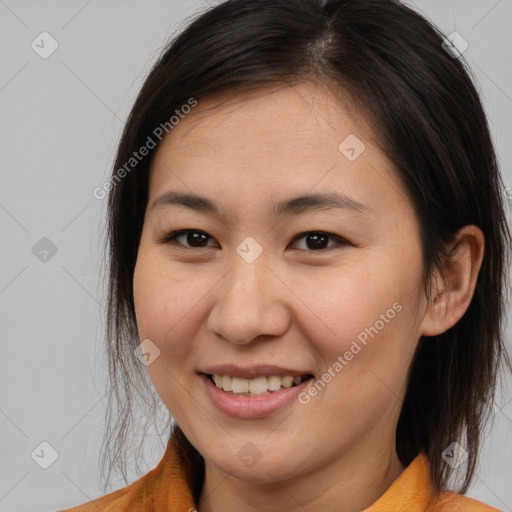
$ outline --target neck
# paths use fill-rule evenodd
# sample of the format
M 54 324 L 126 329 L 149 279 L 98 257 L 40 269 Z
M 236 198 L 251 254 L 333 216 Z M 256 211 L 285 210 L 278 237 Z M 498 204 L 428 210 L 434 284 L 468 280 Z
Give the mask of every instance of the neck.
M 395 448 L 389 451 L 375 453 L 374 446 L 365 450 L 353 449 L 310 472 L 299 474 L 286 480 L 257 483 L 242 480 L 221 471 L 205 461 L 205 478 L 198 505 L 200 512 L 223 512 L 227 510 L 236 510 L 240 512 L 268 512 L 278 510 L 286 510 L 290 512 L 302 512 L 306 509 L 311 512 L 333 510 L 333 502 L 337 512 L 357 512 L 367 508 L 380 498 L 400 475 L 404 469 L 396 454 Z

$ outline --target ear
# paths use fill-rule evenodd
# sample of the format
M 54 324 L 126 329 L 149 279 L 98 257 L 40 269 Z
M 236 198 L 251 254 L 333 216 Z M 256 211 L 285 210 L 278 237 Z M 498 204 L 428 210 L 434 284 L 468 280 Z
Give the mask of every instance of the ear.
M 433 336 L 443 333 L 457 323 L 467 310 L 473 296 L 484 253 L 484 236 L 480 228 L 474 225 L 467 225 L 459 230 L 450 250 L 450 257 L 443 269 L 442 273 L 436 272 L 437 297 L 428 305 L 421 327 L 421 334 L 425 336 Z

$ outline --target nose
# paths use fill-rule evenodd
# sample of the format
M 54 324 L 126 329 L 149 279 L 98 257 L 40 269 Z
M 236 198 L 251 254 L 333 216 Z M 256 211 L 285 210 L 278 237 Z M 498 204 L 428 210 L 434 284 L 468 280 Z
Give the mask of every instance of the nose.
M 207 326 L 209 331 L 235 344 L 249 344 L 258 337 L 271 336 L 282 336 L 289 328 L 290 316 L 286 300 L 286 288 L 280 280 L 267 265 L 264 257 L 261 256 L 251 263 L 247 263 L 235 253 L 231 268 L 215 288 L 216 292 L 215 300 L 208 319 Z

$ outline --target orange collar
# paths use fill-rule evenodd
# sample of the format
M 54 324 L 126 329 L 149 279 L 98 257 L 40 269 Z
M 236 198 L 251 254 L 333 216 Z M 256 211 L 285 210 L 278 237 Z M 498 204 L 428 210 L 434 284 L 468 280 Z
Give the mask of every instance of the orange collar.
M 432 490 L 429 463 L 426 456 L 422 451 L 408 466 L 385 493 L 373 504 L 362 512 L 384 512 L 409 511 L 422 512 L 427 510 L 432 499 Z M 165 482 L 166 496 L 164 500 L 154 502 L 154 512 L 172 512 L 193 511 L 197 510 L 197 505 L 194 501 L 192 493 L 184 474 L 182 464 L 174 448 L 173 438 L 171 438 L 163 458 L 159 465 L 154 471 L 160 474 L 158 482 Z M 147 490 L 148 496 L 151 491 L 150 486 Z M 157 482 L 151 482 L 151 486 Z
M 62 512 L 133 512 L 197 512 L 197 505 L 194 500 L 193 494 L 185 475 L 184 464 L 176 450 L 174 436 L 169 441 L 163 457 L 155 468 L 130 485 L 77 507 Z M 500 512 L 499 509 L 493 508 L 478 501 L 451 491 L 444 491 L 438 495 L 434 493 L 431 481 L 429 460 L 422 451 L 407 467 L 383 495 L 379 499 L 363 512 L 452 512 L 456 511 L 473 512 Z

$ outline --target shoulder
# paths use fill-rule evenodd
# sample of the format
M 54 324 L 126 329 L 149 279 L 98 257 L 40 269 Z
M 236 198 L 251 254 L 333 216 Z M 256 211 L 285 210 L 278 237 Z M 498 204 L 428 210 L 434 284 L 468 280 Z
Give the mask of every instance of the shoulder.
M 466 496 L 461 495 L 452 491 L 444 491 L 436 497 L 434 497 L 426 512 L 501 512 L 500 509 L 495 508 L 477 500 Z
M 154 481 L 155 470 L 152 470 L 130 485 L 72 508 L 58 511 L 61 512 L 145 512 L 152 503 L 153 499 L 152 489 Z
M 180 512 L 184 510 L 194 510 L 194 498 L 184 470 L 184 462 L 176 448 L 176 443 L 173 436 L 169 441 L 165 452 L 158 465 L 153 469 L 128 486 L 78 506 L 57 512 L 154 512 L 158 509 L 167 512 Z
M 71 508 L 58 511 L 61 512 L 98 512 L 99 509 L 103 512 L 108 512 L 114 508 L 119 512 L 123 512 L 120 508 L 122 502 L 126 496 L 128 491 L 128 487 L 124 488 L 93 500 Z

